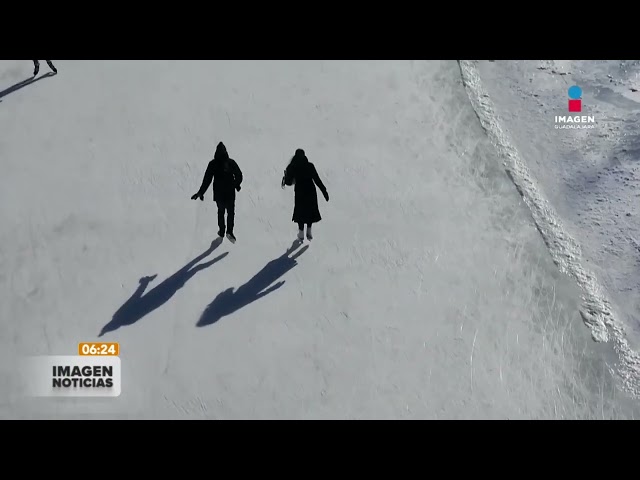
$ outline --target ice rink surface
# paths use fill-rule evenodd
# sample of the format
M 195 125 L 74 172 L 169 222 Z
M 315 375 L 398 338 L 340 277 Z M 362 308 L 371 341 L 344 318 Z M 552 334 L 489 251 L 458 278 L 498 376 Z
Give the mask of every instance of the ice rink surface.
M 575 278 L 557 266 L 531 211 L 506 171 L 499 152 L 479 120 L 457 61 L 54 61 L 60 74 L 41 78 L 49 70 L 43 61 L 37 81 L 16 85 L 32 76 L 32 63 L 28 60 L 0 62 L 0 233 L 0 417 L 4 418 L 385 419 L 560 419 L 639 418 L 640 404 L 625 389 L 616 370 L 620 355 L 613 342 L 595 342 L 581 315 L 584 291 Z M 123 374 L 122 395 L 115 399 L 26 399 L 14 367 L 26 355 L 73 355 L 79 341 L 119 341 Z M 280 189 L 281 174 L 296 148 L 304 148 L 329 190 L 330 203 L 319 200 L 323 220 L 314 227 L 314 240 L 288 255 L 297 229 L 291 221 L 294 191 Z M 203 202 L 190 200 L 219 141 L 223 141 L 246 177 L 236 203 L 236 244 L 216 244 L 216 213 L 210 190 Z M 97 336 L 114 321 L 122 327 Z

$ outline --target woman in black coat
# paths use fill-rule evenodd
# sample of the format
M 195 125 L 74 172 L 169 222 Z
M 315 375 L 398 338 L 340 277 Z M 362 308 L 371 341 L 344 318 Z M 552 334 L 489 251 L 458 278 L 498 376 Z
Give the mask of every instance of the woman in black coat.
M 322 218 L 319 211 L 316 186 L 319 188 L 327 202 L 330 200 L 325 186 L 321 180 L 313 163 L 309 162 L 303 150 L 297 149 L 294 156 L 285 170 L 282 182 L 282 189 L 287 185 L 295 185 L 295 201 L 292 221 L 297 223 L 299 229 L 298 234 L 298 239 L 303 241 L 304 235 L 304 225 L 308 226 L 306 235 L 308 240 L 312 240 L 312 224 L 319 222 Z

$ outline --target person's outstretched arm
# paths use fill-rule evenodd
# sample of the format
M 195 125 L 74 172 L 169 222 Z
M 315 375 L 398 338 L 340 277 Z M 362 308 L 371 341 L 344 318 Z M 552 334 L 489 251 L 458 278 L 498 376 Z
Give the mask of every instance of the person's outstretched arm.
M 235 189 L 240 192 L 242 182 L 243 180 L 243 176 L 242 172 L 237 163 L 237 162 L 233 161 L 233 166 L 235 182 Z
M 312 177 L 314 182 L 318 187 L 321 191 L 324 197 L 327 202 L 329 201 L 329 196 L 326 188 L 319 176 L 315 166 L 315 164 L 312 169 Z
M 201 186 L 198 192 L 191 197 L 192 201 L 198 198 L 202 201 L 204 200 L 204 195 L 209 187 L 213 179 L 214 174 L 213 173 L 213 162 L 209 162 L 206 170 L 204 176 Z

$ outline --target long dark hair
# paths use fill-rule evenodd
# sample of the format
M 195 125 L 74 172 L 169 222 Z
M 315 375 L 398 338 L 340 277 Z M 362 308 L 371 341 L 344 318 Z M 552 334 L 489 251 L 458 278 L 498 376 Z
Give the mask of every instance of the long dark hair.
M 308 159 L 303 149 L 296 149 L 295 154 L 291 159 L 289 164 L 287 168 L 292 167 L 294 168 L 304 163 L 308 163 Z
M 295 155 L 291 159 L 289 163 L 284 172 L 284 175 L 281 184 L 284 189 L 285 184 L 290 186 L 294 184 L 298 166 L 308 162 L 308 160 L 303 149 L 298 148 L 295 152 Z

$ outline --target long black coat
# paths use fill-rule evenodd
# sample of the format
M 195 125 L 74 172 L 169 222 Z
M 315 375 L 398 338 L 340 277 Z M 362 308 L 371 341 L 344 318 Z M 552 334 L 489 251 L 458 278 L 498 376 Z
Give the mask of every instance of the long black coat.
M 242 173 L 237 163 L 231 158 L 214 159 L 209 162 L 206 170 L 201 187 L 197 194 L 199 196 L 204 195 L 213 180 L 213 199 L 217 202 L 234 202 L 236 195 L 236 189 L 240 187 L 243 179 Z
M 319 210 L 316 186 L 320 189 L 323 195 L 327 196 L 327 191 L 325 186 L 321 180 L 313 163 L 305 159 L 300 160 L 296 160 L 289 165 L 285 171 L 285 183 L 289 185 L 295 184 L 295 203 L 292 221 L 296 223 L 312 224 L 321 221 L 322 218 Z

